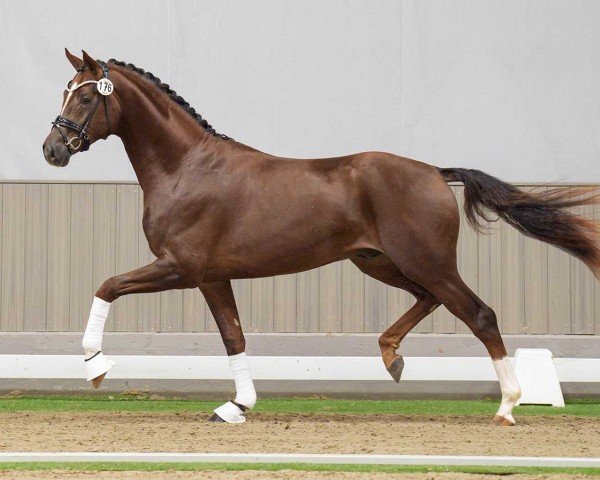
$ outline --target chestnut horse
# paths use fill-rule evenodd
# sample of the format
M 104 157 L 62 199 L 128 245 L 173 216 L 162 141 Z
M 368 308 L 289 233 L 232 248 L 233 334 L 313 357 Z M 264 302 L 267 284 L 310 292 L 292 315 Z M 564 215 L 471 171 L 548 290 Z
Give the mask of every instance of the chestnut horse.
M 448 182 L 462 182 L 465 186 L 465 211 L 470 223 L 476 227 L 492 212 L 524 234 L 552 244 L 581 259 L 597 276 L 600 270 L 600 250 L 595 242 L 596 224 L 567 211 L 570 207 L 594 203 L 596 198 L 589 189 L 527 193 L 482 172 L 458 168 L 440 168 L 389 153 L 367 152 L 337 158 L 307 159 L 280 158 L 255 150 L 215 131 L 190 105 L 152 74 L 130 64 L 113 60 L 106 63 L 94 59 L 84 52 L 81 59 L 65 51 L 76 72 L 64 94 L 62 110 L 42 148 L 48 164 L 65 167 L 72 155 L 113 134 L 121 138 L 144 194 L 143 228 L 156 262 L 105 281 L 96 293 L 83 343 L 89 365 L 88 378 L 97 387 L 113 363 L 101 356 L 101 335 L 110 304 L 122 295 L 173 289 L 200 288 L 218 325 L 235 379 L 237 398 L 216 410 L 212 421 L 243 422 L 245 409 L 254 407 L 256 396 L 244 352 L 245 342 L 230 281 L 300 272 L 349 258 L 364 274 L 413 294 L 417 303 L 381 335 L 379 342 L 383 363 L 395 381 L 399 382 L 404 362 L 396 350 L 407 333 L 441 304 L 466 324 L 488 350 L 500 382 L 502 401 L 493 423 L 513 426 L 512 408 L 521 394 L 493 312 L 462 280 L 457 269 L 456 249 L 459 230 L 459 210 Z

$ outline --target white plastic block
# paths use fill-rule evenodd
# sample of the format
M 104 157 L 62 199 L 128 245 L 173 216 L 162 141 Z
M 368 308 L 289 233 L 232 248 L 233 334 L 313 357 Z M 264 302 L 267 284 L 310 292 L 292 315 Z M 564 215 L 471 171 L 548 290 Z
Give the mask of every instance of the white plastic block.
M 538 349 L 518 348 L 515 353 L 514 362 L 515 370 L 515 374 L 520 385 L 522 396 L 516 405 L 532 404 L 547 405 L 551 405 L 557 407 L 565 407 L 564 400 L 552 354 L 549 349 Z

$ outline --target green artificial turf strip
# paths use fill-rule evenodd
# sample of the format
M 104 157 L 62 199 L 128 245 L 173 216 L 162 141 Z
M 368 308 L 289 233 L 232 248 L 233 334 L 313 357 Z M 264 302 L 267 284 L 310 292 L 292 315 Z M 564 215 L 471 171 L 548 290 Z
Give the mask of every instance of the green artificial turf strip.
M 499 404 L 499 399 L 488 400 L 370 400 L 303 399 L 261 399 L 252 411 L 264 413 L 300 413 L 317 414 L 326 413 L 371 414 L 438 415 L 493 415 Z M 223 402 L 203 401 L 184 399 L 151 399 L 144 395 L 106 395 L 100 396 L 65 397 L 61 396 L 35 397 L 0 397 L 0 412 L 33 411 L 117 411 L 140 412 L 173 412 L 180 411 L 209 413 Z M 600 417 L 600 400 L 590 399 L 575 399 L 567 402 L 565 409 L 546 406 L 523 406 L 515 408 L 514 415 L 561 415 L 595 417 Z
M 110 462 L 27 462 L 4 463 L 0 462 L 0 471 L 21 470 L 25 471 L 42 470 L 99 471 L 236 471 L 246 470 L 275 471 L 279 470 L 361 472 L 407 473 L 422 472 L 459 472 L 477 474 L 494 474 L 498 475 L 521 474 L 537 475 L 552 473 L 574 474 L 596 476 L 600 476 L 600 468 L 595 468 L 503 467 L 429 466 L 377 465 L 335 464 L 276 463 L 166 463 Z

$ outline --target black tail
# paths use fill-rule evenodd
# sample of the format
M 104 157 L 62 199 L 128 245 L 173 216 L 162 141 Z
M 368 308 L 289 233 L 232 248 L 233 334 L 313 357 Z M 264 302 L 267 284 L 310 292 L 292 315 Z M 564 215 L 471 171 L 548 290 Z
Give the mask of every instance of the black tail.
M 465 213 L 470 224 L 477 230 L 482 231 L 481 218 L 491 222 L 497 219 L 489 217 L 489 210 L 526 235 L 553 245 L 580 259 L 590 268 L 596 277 L 600 278 L 600 249 L 598 243 L 600 229 L 597 222 L 578 216 L 567 210 L 568 208 L 599 203 L 599 196 L 592 187 L 566 188 L 558 188 L 536 193 L 522 191 L 516 187 L 478 170 L 455 168 L 443 168 L 439 171 L 447 182 L 455 181 L 463 183 L 465 187 Z

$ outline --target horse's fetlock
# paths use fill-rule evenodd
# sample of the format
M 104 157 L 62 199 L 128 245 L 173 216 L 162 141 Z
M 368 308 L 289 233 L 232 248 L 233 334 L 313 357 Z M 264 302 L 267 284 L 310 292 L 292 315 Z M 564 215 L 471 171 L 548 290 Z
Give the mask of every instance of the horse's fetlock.
M 236 401 L 244 406 L 249 409 L 252 409 L 255 405 L 257 401 L 257 393 L 253 390 L 251 391 L 241 392 L 236 395 Z
M 379 337 L 378 342 L 379 346 L 382 350 L 389 349 L 394 349 L 398 348 L 397 342 L 394 342 L 390 337 L 383 335 Z
M 522 393 L 521 390 L 519 386 L 512 386 L 512 385 L 507 387 L 503 393 L 503 400 L 505 399 L 509 401 L 514 402 L 518 401 L 521 397 Z

